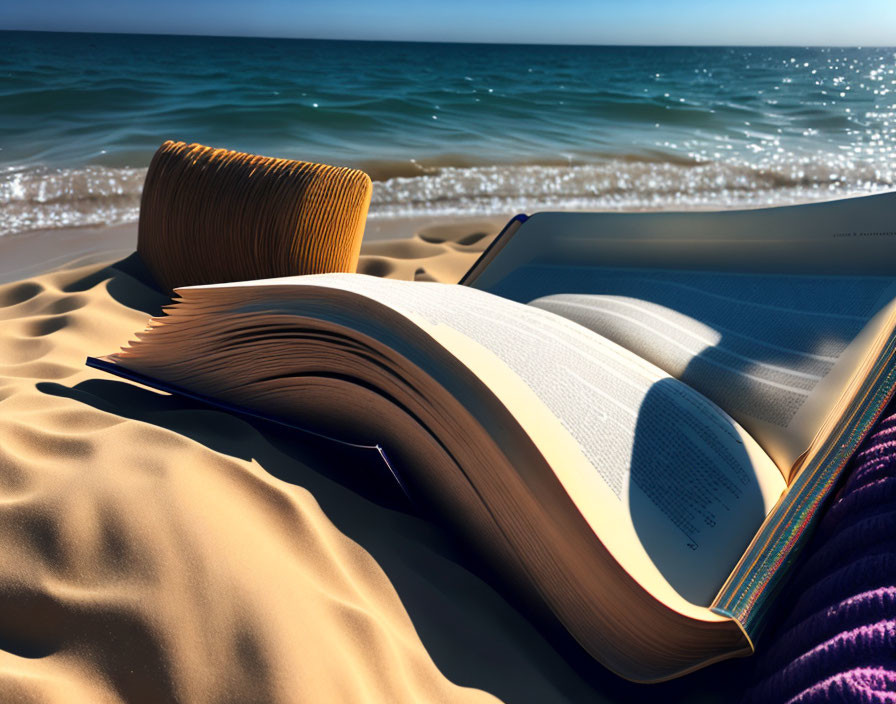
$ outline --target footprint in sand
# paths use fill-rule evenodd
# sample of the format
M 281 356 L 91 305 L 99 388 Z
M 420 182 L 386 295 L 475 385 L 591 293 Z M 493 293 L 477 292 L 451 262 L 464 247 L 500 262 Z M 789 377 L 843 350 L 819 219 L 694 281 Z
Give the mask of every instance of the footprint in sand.
M 396 268 L 395 262 L 389 258 L 371 255 L 366 255 L 362 254 L 358 264 L 357 273 L 380 277 L 391 278 L 395 272 Z
M 55 300 L 50 303 L 40 311 L 41 314 L 54 315 L 69 313 L 82 308 L 88 304 L 88 298 L 84 295 L 72 294 Z
M 27 335 L 31 337 L 42 337 L 53 333 L 66 327 L 69 323 L 69 318 L 66 314 L 57 316 L 37 317 L 28 320 L 24 327 Z
M 33 298 L 43 292 L 44 288 L 41 284 L 30 281 L 23 282 L 0 287 L 0 307 L 11 307 L 17 305 Z
M 432 225 L 422 228 L 411 238 L 368 242 L 363 245 L 358 269 L 359 273 L 396 279 L 456 283 L 473 264 L 503 225 L 503 220 Z
M 425 242 L 436 244 L 451 244 L 463 247 L 471 247 L 486 238 L 494 236 L 494 232 L 477 231 L 466 235 L 458 235 L 445 226 L 439 226 L 431 228 L 425 229 L 416 234 L 418 237 Z
M 433 282 L 437 280 L 422 267 L 418 267 L 414 273 L 414 281 L 428 281 Z

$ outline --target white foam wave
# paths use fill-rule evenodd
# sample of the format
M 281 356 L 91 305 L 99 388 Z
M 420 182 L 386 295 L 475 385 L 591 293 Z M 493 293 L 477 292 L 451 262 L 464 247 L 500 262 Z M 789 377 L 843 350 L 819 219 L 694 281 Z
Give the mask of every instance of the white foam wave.
M 687 164 L 618 158 L 599 163 L 563 166 L 551 165 L 447 166 L 415 177 L 398 177 L 374 183 L 370 217 L 375 219 L 402 216 L 453 215 L 505 215 L 543 210 L 674 210 L 702 208 L 717 209 L 788 204 L 896 189 L 896 170 L 859 162 L 833 164 L 825 160 L 794 160 L 770 169 L 745 163 L 717 162 Z M 0 236 L 42 229 L 119 224 L 138 220 L 141 188 L 147 169 L 91 166 L 73 169 L 60 169 L 41 166 L 0 170 Z
M 10 168 L 0 173 L 0 236 L 35 230 L 82 226 L 111 225 L 135 221 L 139 214 L 139 202 L 146 169 L 91 166 L 73 169 L 41 167 Z
M 682 164 L 625 160 L 616 160 L 597 164 L 566 166 L 499 166 L 439 169 L 438 173 L 409 178 L 395 178 L 375 184 L 370 213 L 373 218 L 433 214 L 505 214 L 552 209 L 569 210 L 647 210 L 750 207 L 795 203 L 890 190 L 896 187 L 896 172 L 860 162 L 834 168 L 824 161 L 793 160 L 790 165 L 761 169 L 747 164 L 727 163 Z

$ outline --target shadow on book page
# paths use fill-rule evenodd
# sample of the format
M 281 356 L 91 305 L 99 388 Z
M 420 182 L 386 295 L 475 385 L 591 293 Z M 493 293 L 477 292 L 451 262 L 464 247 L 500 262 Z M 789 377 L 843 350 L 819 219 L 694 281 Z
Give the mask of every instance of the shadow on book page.
M 638 411 L 632 446 L 627 498 L 633 526 L 644 549 L 671 586 L 684 598 L 694 604 L 709 604 L 765 516 L 767 508 L 759 482 L 745 470 L 753 463 L 732 424 L 721 414 L 715 417 L 719 433 L 706 432 L 705 418 L 690 414 L 681 402 L 682 386 L 675 379 L 660 379 L 648 391 Z

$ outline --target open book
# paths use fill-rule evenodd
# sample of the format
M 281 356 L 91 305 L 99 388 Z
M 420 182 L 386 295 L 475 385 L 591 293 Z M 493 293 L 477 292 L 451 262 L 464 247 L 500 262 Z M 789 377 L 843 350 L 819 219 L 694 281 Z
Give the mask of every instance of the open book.
M 517 589 L 545 604 L 587 651 L 616 673 L 639 682 L 667 679 L 724 658 L 751 652 L 766 609 L 841 470 L 890 397 L 896 373 L 896 234 L 893 230 L 896 193 L 835 202 L 755 211 L 675 214 L 542 214 L 514 220 L 459 285 L 393 281 L 352 274 L 329 274 L 181 288 L 176 301 L 123 351 L 88 363 L 135 379 L 273 417 L 347 442 L 381 444 L 411 495 L 433 507 L 476 546 Z

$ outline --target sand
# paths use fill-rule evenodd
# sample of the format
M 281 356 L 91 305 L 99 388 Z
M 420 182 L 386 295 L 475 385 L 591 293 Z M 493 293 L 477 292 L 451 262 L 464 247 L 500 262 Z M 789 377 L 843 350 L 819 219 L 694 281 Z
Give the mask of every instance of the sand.
M 474 551 L 409 505 L 375 459 L 283 428 L 227 414 L 131 384 L 84 366 L 85 356 L 113 352 L 168 300 L 154 289 L 133 250 L 137 234 L 134 226 L 25 234 L 0 243 L 0 295 L 0 587 L 0 702 L 487 702 L 637 701 L 648 694 L 669 701 L 730 699 L 740 688 L 738 665 L 649 690 L 620 681 L 587 658 L 554 625 L 517 604 L 512 589 L 496 581 Z M 372 224 L 362 252 L 361 271 L 400 278 L 454 281 L 468 268 L 503 223 L 467 219 L 449 223 L 410 221 Z

